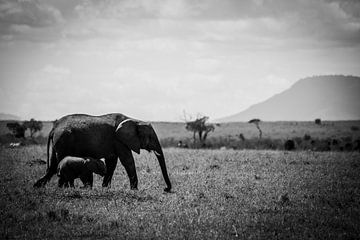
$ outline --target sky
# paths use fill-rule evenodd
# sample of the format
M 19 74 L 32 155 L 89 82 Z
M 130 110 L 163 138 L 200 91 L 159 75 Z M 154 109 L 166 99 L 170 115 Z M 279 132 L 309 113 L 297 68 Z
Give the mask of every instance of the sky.
M 310 76 L 328 74 L 360 75 L 360 1 L 356 0 L 145 0 L 76 1 L 64 0 L 0 0 L 0 112 L 14 114 L 24 119 L 53 120 L 70 113 L 83 113 L 98 115 L 113 112 L 119 112 L 138 119 L 153 121 L 179 121 L 202 114 L 214 119 L 234 114 L 287 89 L 299 79 Z

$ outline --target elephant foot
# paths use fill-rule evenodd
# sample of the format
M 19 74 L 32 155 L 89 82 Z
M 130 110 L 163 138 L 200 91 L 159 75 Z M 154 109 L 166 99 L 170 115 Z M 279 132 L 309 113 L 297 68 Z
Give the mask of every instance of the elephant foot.
M 102 187 L 106 187 L 110 188 L 111 184 L 111 179 L 109 179 L 105 177 L 102 184 Z
M 164 191 L 168 193 L 172 192 L 171 191 L 171 188 L 167 188 L 169 187 L 165 188 L 164 187 Z
M 137 187 L 131 186 L 131 188 L 129 189 L 134 190 L 138 190 L 138 188 Z

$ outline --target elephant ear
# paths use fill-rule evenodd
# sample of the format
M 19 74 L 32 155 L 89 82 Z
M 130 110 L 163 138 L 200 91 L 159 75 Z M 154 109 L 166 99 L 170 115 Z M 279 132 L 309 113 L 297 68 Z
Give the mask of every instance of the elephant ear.
M 116 138 L 121 142 L 127 146 L 132 150 L 138 154 L 140 153 L 140 140 L 138 134 L 138 129 L 137 131 L 138 124 L 136 121 L 129 119 L 122 121 L 118 126 L 116 130 Z

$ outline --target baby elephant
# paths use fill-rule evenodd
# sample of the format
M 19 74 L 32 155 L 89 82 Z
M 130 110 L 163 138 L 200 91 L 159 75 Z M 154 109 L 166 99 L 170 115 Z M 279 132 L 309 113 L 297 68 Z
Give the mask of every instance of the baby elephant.
M 92 188 L 93 184 L 93 172 L 102 176 L 106 175 L 106 167 L 104 159 L 96 159 L 88 157 L 86 158 L 75 157 L 71 156 L 68 156 L 62 159 L 58 165 L 57 174 L 59 176 L 58 187 L 74 187 L 74 179 L 80 178 L 84 185 L 84 187 L 88 187 Z

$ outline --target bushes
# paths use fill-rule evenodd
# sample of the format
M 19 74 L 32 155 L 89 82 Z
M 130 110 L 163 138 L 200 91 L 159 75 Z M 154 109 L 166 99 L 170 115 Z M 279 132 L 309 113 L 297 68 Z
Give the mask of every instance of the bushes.
M 288 139 L 290 140 L 286 140 L 284 144 L 284 149 L 288 151 L 295 150 L 295 141 L 293 140 Z
M 332 138 L 318 139 L 320 138 L 311 138 L 309 134 L 302 137 L 297 137 L 284 141 L 284 139 L 263 138 L 263 139 L 254 138 L 242 140 L 237 136 L 226 136 L 212 137 L 207 140 L 206 144 L 193 143 L 191 138 L 182 139 L 168 138 L 162 139 L 160 140 L 161 144 L 164 148 L 171 147 L 177 147 L 178 142 L 182 140 L 182 143 L 190 148 L 218 149 L 222 148 L 239 150 L 246 149 L 269 150 L 301 150 L 324 151 L 360 151 L 360 139 L 353 140 L 349 137 L 340 139 Z
M 311 140 L 311 136 L 307 134 L 304 135 L 304 140 L 307 141 Z
M 359 127 L 357 126 L 352 126 L 349 128 L 353 131 L 359 131 Z

